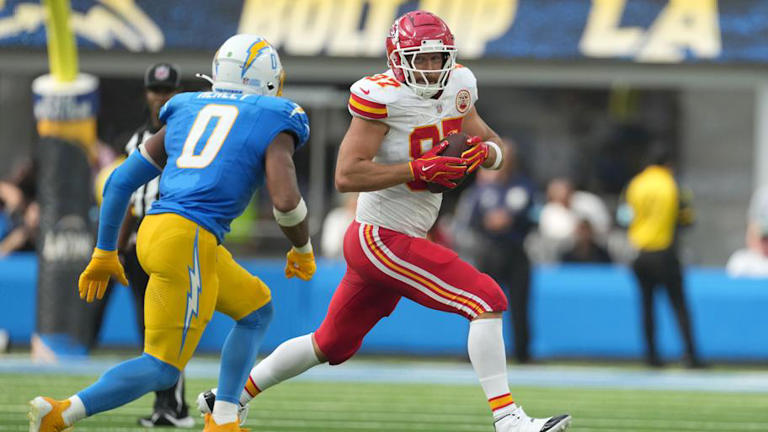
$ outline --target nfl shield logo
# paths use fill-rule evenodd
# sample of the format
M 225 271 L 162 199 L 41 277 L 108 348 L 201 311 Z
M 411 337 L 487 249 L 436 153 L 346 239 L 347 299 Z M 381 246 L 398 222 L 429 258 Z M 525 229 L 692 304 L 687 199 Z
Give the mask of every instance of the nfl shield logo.
M 159 81 L 167 80 L 170 75 L 170 69 L 169 67 L 165 65 L 161 65 L 156 68 L 154 74 L 154 78 Z

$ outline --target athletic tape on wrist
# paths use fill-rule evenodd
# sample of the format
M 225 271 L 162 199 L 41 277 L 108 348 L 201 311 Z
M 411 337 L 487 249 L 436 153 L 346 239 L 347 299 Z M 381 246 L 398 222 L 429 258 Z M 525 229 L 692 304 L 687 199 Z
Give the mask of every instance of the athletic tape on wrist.
M 293 249 L 300 253 L 306 254 L 307 253 L 313 252 L 312 244 L 311 243 L 311 239 L 308 239 L 307 243 L 305 245 L 297 247 L 298 246 L 293 246 Z
M 501 165 L 503 158 L 502 150 L 499 145 L 494 142 L 490 141 L 485 141 L 485 144 L 491 147 L 495 150 L 495 155 L 496 155 L 494 164 L 487 169 L 494 170 L 498 170 Z
M 286 227 L 291 227 L 299 224 L 305 219 L 308 211 L 304 200 L 302 197 L 296 207 L 292 210 L 286 212 L 282 212 L 276 208 L 273 207 L 273 215 L 279 225 Z

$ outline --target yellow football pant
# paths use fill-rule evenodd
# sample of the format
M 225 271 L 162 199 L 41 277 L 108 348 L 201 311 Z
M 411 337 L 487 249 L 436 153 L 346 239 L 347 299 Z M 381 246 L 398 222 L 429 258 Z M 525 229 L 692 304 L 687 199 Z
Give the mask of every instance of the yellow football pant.
M 145 297 L 144 313 L 145 317 L 145 352 L 182 370 L 195 350 L 202 334 L 214 311 L 219 310 L 237 321 L 272 300 L 270 290 L 260 279 L 252 275 L 233 260 L 231 253 L 217 243 L 215 236 L 194 222 L 174 213 L 145 216 L 138 231 L 137 252 L 140 263 L 149 276 Z

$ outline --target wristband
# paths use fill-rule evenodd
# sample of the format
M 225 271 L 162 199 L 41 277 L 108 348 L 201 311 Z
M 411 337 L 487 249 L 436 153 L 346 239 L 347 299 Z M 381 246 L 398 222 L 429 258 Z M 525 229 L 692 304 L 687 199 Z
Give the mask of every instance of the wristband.
M 495 155 L 496 155 L 494 164 L 490 167 L 488 169 L 492 170 L 496 170 L 500 167 L 503 160 L 503 157 L 501 149 L 497 143 L 490 141 L 485 141 L 485 144 L 491 147 L 495 150 Z
M 308 211 L 304 200 L 302 197 L 296 207 L 292 210 L 285 212 L 283 212 L 273 207 L 273 215 L 279 225 L 286 227 L 291 227 L 299 224 L 305 219 Z

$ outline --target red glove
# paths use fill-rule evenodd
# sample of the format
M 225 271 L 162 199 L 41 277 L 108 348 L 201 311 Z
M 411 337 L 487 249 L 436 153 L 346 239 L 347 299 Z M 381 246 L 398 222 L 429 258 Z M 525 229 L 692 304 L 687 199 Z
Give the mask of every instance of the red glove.
M 409 163 L 414 180 L 419 180 L 439 184 L 449 188 L 453 188 L 458 185 L 451 181 L 463 177 L 466 173 L 467 168 L 466 161 L 461 158 L 439 156 L 449 145 L 448 141 L 443 141 L 438 146 L 434 147 L 428 152 L 424 154 L 419 158 L 414 160 Z
M 489 157 L 490 151 L 488 146 L 480 136 L 472 136 L 467 139 L 467 145 L 472 147 L 461 154 L 462 158 L 468 166 L 467 170 L 467 174 L 471 174 Z

